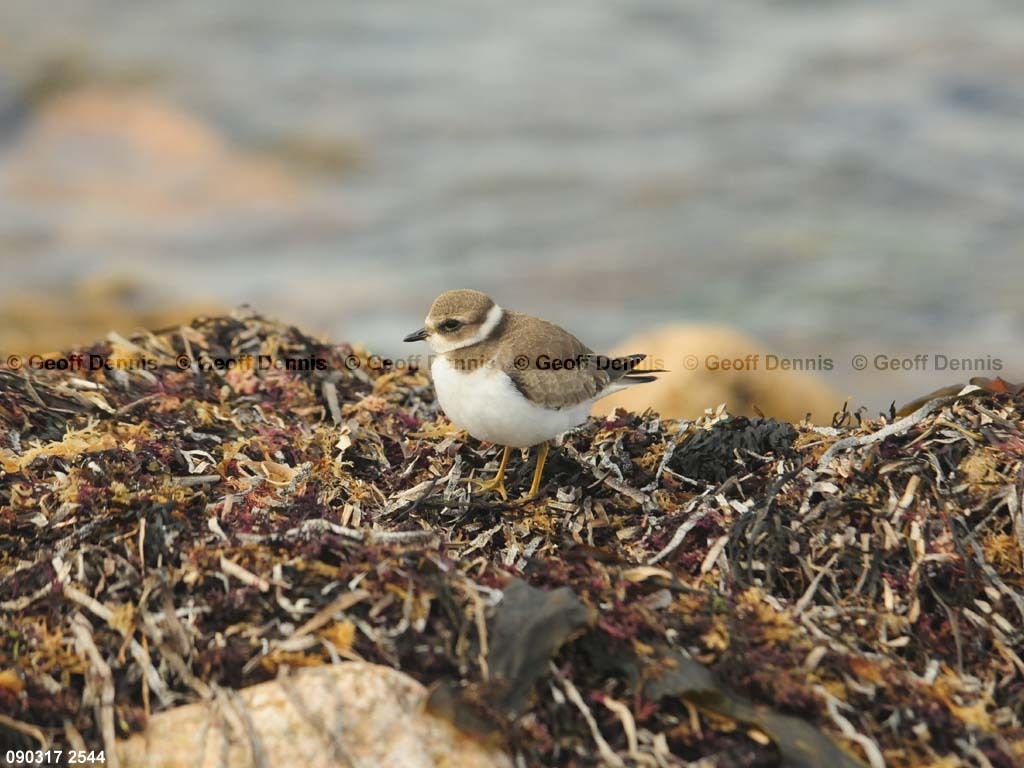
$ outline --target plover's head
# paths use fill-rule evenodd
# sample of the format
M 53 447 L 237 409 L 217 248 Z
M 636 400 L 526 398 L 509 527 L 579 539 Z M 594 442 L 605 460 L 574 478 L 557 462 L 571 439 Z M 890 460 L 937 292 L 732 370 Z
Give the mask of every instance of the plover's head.
M 502 318 L 502 310 L 489 296 L 476 290 L 459 289 L 444 292 L 435 299 L 425 320 L 424 328 L 405 337 L 404 341 L 426 340 L 434 352 L 440 354 L 475 344 L 489 337 Z

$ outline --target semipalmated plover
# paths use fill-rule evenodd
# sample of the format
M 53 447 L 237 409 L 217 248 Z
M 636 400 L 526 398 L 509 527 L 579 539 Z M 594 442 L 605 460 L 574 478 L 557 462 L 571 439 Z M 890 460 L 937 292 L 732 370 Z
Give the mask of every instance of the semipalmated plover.
M 613 358 L 597 355 L 573 335 L 546 320 L 504 309 L 479 290 L 449 290 L 435 299 L 421 329 L 403 338 L 407 342 L 426 340 L 435 355 L 430 367 L 439 404 L 450 420 L 475 438 L 505 446 L 496 477 L 478 490 L 498 492 L 505 500 L 504 475 L 511 449 L 539 446 L 536 468 L 527 498 L 537 495 L 550 440 L 585 422 L 593 402 L 626 386 L 655 380 L 654 371 L 636 371 L 645 354 Z

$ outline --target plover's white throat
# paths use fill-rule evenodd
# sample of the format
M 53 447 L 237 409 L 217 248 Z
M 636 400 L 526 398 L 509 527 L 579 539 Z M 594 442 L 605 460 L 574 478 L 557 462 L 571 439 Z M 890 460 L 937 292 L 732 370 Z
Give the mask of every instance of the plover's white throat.
M 510 449 L 539 445 L 537 465 L 528 497 L 538 492 L 549 440 L 585 422 L 593 402 L 624 387 L 653 380 L 652 371 L 636 371 L 643 354 L 610 359 L 595 354 L 572 334 L 547 321 L 501 308 L 488 296 L 475 290 L 454 290 L 443 293 L 433 302 L 422 329 L 405 337 L 405 341 L 426 340 L 435 354 L 431 369 L 439 404 L 451 421 L 474 437 L 505 446 L 497 477 L 481 487 L 507 497 L 503 480 Z

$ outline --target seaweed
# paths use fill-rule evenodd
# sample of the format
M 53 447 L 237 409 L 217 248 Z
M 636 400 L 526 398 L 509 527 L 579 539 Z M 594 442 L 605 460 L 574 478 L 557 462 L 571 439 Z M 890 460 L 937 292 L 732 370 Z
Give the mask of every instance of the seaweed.
M 718 765 L 923 764 L 1017 765 L 1024 761 L 1024 420 L 1020 388 L 998 384 L 941 393 L 896 414 L 856 420 L 840 415 L 831 427 L 732 417 L 721 407 L 692 422 L 625 413 L 586 423 L 555 446 L 540 498 L 506 502 L 473 493 L 469 478 L 494 470 L 501 449 L 467 438 L 440 415 L 424 371 L 380 369 L 361 348 L 327 342 L 245 311 L 126 338 L 114 335 L 78 353 L 120 363 L 92 370 L 0 369 L 0 739 L 4 744 L 107 748 L 143 726 L 151 714 L 278 677 L 293 668 L 364 660 L 394 667 L 431 687 L 430 709 L 493 739 L 529 765 L 682 765 L 701 758 Z M 512 493 L 525 491 L 532 466 L 513 453 L 507 477 Z M 258 362 L 225 367 L 223 359 Z

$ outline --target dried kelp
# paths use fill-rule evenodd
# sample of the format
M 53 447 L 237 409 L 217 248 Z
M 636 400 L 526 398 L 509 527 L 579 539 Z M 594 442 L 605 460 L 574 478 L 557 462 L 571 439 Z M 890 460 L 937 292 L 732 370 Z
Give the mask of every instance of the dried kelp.
M 732 418 L 720 410 L 694 422 L 665 421 L 650 413 L 587 423 L 551 454 L 540 499 L 505 502 L 472 494 L 469 479 L 494 471 L 500 451 L 467 438 L 440 418 L 426 373 L 373 365 L 363 350 L 319 342 L 296 329 L 242 313 L 126 339 L 116 335 L 79 353 L 121 363 L 92 370 L 0 370 L 0 737 L 5 744 L 106 747 L 143 724 L 150 713 L 272 678 L 285 669 L 354 659 L 391 665 L 434 687 L 430 706 L 478 732 L 496 734 L 529 765 L 775 765 L 848 764 L 1010 766 L 1024 762 L 1024 515 L 1024 400 L 1009 386 L 945 393 L 898 415 L 827 427 Z M 511 491 L 525 492 L 533 466 L 514 454 L 506 479 Z

